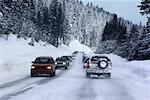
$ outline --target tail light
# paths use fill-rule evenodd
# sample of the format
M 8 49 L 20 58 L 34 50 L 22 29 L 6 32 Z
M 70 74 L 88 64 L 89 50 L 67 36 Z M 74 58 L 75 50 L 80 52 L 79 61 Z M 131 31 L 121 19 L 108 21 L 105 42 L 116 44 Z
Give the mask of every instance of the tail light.
M 91 67 L 91 63 L 88 62 L 87 64 L 87 68 L 90 68 Z
M 86 64 L 85 62 L 84 66 L 88 66 L 87 62 Z
M 95 61 L 91 61 L 92 64 L 97 64 L 97 62 Z

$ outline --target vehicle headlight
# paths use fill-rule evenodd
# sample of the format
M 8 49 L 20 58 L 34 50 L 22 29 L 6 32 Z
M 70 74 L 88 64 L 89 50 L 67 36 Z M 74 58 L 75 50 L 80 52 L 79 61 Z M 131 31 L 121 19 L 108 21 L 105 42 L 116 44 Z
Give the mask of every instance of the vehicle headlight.
M 36 66 L 31 66 L 31 69 L 34 69 L 35 67 Z
M 54 63 L 57 64 L 57 62 Z
M 52 67 L 51 66 L 47 66 L 47 69 L 52 69 Z
M 65 63 L 64 61 L 63 65 L 67 64 Z

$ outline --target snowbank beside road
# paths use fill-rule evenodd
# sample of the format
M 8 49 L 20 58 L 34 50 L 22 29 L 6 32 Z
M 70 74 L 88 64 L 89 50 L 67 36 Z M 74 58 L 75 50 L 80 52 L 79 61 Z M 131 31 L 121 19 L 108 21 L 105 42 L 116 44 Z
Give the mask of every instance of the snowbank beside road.
M 82 44 L 78 41 L 77 40 L 73 40 L 69 45 L 69 49 L 72 51 L 79 51 L 87 53 L 92 52 L 92 50 L 88 47 Z
M 15 38 L 17 37 L 13 35 L 11 35 L 8 37 L 8 41 L 2 38 L 0 38 L 0 77 L 1 75 L 0 79 L 3 78 L 5 78 L 9 76 L 16 75 L 29 75 L 30 73 L 30 69 L 31 61 L 33 61 L 36 57 L 41 56 L 51 56 L 55 59 L 63 55 L 71 55 L 73 51 L 79 50 L 83 51 L 87 51 L 87 47 L 85 45 L 81 45 L 77 40 L 72 41 L 70 45 L 71 46 L 63 45 L 63 44 L 57 48 L 51 45 L 47 45 L 46 43 L 42 42 L 35 43 L 35 46 L 31 46 L 27 44 L 30 42 L 30 39 L 26 40 L 21 38 L 19 39 Z M 89 47 L 88 50 L 90 51 Z
M 146 85 L 150 84 L 150 60 L 138 61 L 129 61 L 120 57 L 116 55 L 110 54 L 104 54 L 107 56 L 111 59 L 113 66 L 113 71 L 114 71 L 120 74 L 121 75 L 125 76 L 129 78 L 134 81 L 137 81 L 137 83 L 142 84 L 148 84 Z

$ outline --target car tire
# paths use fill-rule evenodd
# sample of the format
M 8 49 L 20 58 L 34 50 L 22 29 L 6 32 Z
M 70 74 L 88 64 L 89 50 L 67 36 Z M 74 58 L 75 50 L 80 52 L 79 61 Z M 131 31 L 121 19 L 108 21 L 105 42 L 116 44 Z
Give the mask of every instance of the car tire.
M 111 73 L 105 73 L 105 77 L 108 79 L 112 78 L 111 77 Z
M 31 73 L 30 77 L 31 76 L 32 77 L 36 77 L 37 75 L 38 74 Z
M 108 66 L 108 62 L 104 60 L 102 60 L 98 62 L 98 67 L 102 69 L 106 69 Z M 101 62 L 105 62 L 106 64 L 106 66 L 105 67 L 101 67 Z
M 51 73 L 47 75 L 50 77 L 53 77 L 53 73 Z
M 86 76 L 87 78 L 91 76 L 90 75 L 89 73 L 86 73 Z
M 34 77 L 34 74 L 29 75 L 32 77 Z
M 69 63 L 68 61 L 68 65 L 69 67 Z
M 56 76 L 56 71 L 54 71 L 53 74 L 53 76 Z
M 66 67 L 65 65 L 65 69 L 68 69 L 67 65 Z

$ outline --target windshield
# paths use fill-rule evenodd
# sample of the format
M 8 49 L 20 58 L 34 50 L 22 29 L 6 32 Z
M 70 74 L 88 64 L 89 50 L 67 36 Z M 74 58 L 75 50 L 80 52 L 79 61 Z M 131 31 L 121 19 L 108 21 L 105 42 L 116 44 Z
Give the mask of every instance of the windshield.
M 67 56 L 63 56 L 60 58 L 67 60 L 69 60 L 69 57 Z
M 36 58 L 35 63 L 42 64 L 50 64 L 54 63 L 53 59 L 45 58 Z
M 56 61 L 66 61 L 66 59 L 62 58 L 57 58 Z

